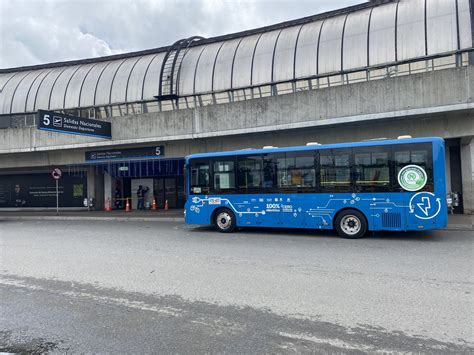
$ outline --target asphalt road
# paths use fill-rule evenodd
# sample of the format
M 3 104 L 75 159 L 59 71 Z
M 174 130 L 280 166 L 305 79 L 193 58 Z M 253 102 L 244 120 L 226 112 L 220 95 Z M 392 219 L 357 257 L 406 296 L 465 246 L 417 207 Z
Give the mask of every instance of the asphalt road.
M 35 352 L 174 352 L 185 353 L 208 352 L 339 352 L 408 351 L 436 353 L 470 353 L 474 351 L 473 311 L 474 273 L 474 233 L 465 231 L 441 231 L 405 234 L 401 233 L 383 233 L 360 240 L 339 239 L 334 233 L 287 230 L 245 230 L 229 235 L 219 234 L 208 228 L 186 226 L 180 223 L 138 222 L 0 221 L 0 351 Z

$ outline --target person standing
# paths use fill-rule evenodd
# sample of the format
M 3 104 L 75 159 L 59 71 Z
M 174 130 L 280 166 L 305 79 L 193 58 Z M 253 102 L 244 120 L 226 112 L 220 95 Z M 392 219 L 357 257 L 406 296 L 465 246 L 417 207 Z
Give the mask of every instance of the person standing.
M 145 196 L 149 189 L 148 187 L 145 188 L 141 185 L 140 184 L 137 190 L 137 210 L 143 210 L 145 209 L 144 204 Z

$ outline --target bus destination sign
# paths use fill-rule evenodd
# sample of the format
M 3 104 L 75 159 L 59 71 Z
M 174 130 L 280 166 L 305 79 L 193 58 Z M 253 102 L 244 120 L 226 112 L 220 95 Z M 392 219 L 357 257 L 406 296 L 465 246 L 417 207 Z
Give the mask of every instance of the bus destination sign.
M 93 119 L 83 118 L 59 113 L 51 111 L 38 110 L 38 129 L 63 133 L 90 136 L 111 139 L 111 123 L 109 122 Z

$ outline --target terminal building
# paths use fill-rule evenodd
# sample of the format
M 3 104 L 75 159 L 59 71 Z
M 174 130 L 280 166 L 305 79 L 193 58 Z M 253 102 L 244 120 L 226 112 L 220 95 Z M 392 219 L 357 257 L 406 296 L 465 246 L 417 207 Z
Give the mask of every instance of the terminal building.
M 83 208 L 84 199 L 94 199 L 96 208 L 102 209 L 110 200 L 115 208 L 123 208 L 125 199 L 131 198 L 136 208 L 136 191 L 139 185 L 149 188 L 148 204 L 154 196 L 160 209 L 167 201 L 170 208 L 182 208 L 185 200 L 183 169 L 185 156 L 194 153 L 274 146 L 304 145 L 308 142 L 333 143 L 398 137 L 402 135 L 443 137 L 446 143 L 447 191 L 459 193 L 462 199 L 456 213 L 474 213 L 474 70 L 472 5 L 470 0 L 376 0 L 349 7 L 252 30 L 210 38 L 194 37 L 178 40 L 166 47 L 105 57 L 24 67 L 0 69 L 0 209 L 20 208 L 25 209 L 54 207 L 56 199 L 52 168 L 60 168 L 63 173 L 59 183 L 60 205 L 65 208 Z M 100 136 L 85 130 L 76 135 L 66 131 L 65 115 L 111 123 L 111 136 Z M 40 110 L 50 111 L 46 121 Z M 48 122 L 52 129 L 38 129 Z

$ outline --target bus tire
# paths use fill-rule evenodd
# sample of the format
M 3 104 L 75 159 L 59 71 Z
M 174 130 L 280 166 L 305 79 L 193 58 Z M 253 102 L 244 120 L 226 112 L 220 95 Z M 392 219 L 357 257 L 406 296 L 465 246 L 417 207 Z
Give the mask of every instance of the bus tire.
M 236 219 L 234 213 L 230 209 L 224 208 L 220 208 L 214 212 L 213 217 L 213 223 L 217 231 L 223 233 L 230 233 L 234 231 L 236 227 Z
M 367 231 L 368 227 L 367 219 L 365 218 L 364 214 L 357 210 L 353 209 L 347 209 L 340 212 L 335 219 L 334 226 L 337 232 L 341 237 L 349 239 L 356 239 L 364 237 Z

